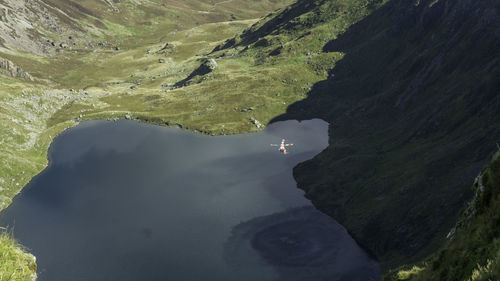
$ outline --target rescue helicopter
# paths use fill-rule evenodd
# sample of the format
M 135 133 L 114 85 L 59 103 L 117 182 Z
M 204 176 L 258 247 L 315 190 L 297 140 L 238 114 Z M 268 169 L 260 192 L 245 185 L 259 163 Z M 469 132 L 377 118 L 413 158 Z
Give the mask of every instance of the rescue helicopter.
M 271 144 L 271 146 L 279 146 L 279 151 L 283 153 L 283 154 L 287 154 L 290 152 L 287 152 L 286 147 L 289 146 L 293 146 L 293 144 L 291 143 L 285 143 L 285 139 L 282 139 L 281 142 L 281 144 Z

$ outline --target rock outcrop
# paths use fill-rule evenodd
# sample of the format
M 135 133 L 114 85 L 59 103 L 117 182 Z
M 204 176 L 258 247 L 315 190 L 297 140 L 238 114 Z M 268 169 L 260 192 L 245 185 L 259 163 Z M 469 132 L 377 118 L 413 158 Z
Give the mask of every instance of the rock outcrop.
M 20 67 L 16 65 L 11 61 L 4 58 L 0 58 L 0 73 L 11 77 L 25 79 L 30 81 L 34 81 L 34 79 L 29 73 L 25 71 Z
M 196 69 L 186 78 L 178 82 L 174 85 L 174 88 L 182 87 L 191 84 L 198 82 L 206 75 L 214 71 L 218 66 L 218 65 L 215 59 L 211 58 L 209 59 L 204 59 L 200 66 Z

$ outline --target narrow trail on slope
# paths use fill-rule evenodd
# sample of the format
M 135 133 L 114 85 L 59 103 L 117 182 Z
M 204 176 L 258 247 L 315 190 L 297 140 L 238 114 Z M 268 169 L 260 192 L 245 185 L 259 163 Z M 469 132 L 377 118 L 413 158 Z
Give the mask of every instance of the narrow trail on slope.
M 219 2 L 214 4 L 212 8 L 206 11 L 209 12 L 214 12 L 218 5 L 220 5 L 233 2 L 233 0 L 224 0 L 226 1 Z

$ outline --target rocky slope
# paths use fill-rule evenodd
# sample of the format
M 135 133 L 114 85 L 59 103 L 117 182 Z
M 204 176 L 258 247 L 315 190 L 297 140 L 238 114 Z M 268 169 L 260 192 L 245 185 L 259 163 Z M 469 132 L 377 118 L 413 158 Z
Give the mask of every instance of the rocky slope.
M 494 156 L 492 160 L 475 179 L 472 189 L 474 196 L 461 213 L 458 223 L 448 232 L 446 244 L 436 254 L 417 265 L 410 265 L 395 271 L 387 276 L 385 280 L 466 280 L 475 281 L 500 280 L 500 245 L 499 241 L 500 235 L 500 149 Z
M 21 52 L 43 56 L 52 56 L 63 49 L 92 49 L 96 47 L 105 47 L 112 49 L 129 40 L 128 45 L 137 46 L 141 44 L 140 40 L 148 37 L 149 33 L 156 33 L 160 38 L 163 30 L 181 30 L 198 25 L 202 23 L 219 22 L 230 19 L 253 18 L 260 16 L 263 10 L 271 9 L 283 6 L 287 1 L 273 1 L 261 0 L 251 4 L 241 0 L 221 1 L 214 1 L 192 0 L 187 1 L 175 0 L 127 0 L 123 1 L 109 0 L 93 0 L 87 1 L 65 0 L 1 0 L 0 5 L 0 51 L 10 53 Z
M 54 54 L 53 50 L 57 48 L 67 48 L 73 46 L 76 42 L 81 43 L 93 39 L 92 36 L 98 37 L 105 29 L 104 13 L 112 13 L 114 8 L 113 2 L 107 1 L 87 1 L 81 4 L 77 1 L 56 1 L 42 0 L 32 1 L 4 0 L 0 2 L 0 35 L 2 48 L 12 51 L 20 51 L 45 56 Z

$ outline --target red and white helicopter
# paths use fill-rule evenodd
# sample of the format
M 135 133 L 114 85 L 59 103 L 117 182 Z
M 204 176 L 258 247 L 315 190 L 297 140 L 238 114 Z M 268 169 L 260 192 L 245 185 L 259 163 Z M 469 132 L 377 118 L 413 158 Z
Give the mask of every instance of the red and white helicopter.
M 287 150 L 286 149 L 287 146 L 293 146 L 293 144 L 291 143 L 285 143 L 285 139 L 282 139 L 281 142 L 281 144 L 271 144 L 271 146 L 279 146 L 279 151 L 283 153 L 284 154 L 288 154 Z

